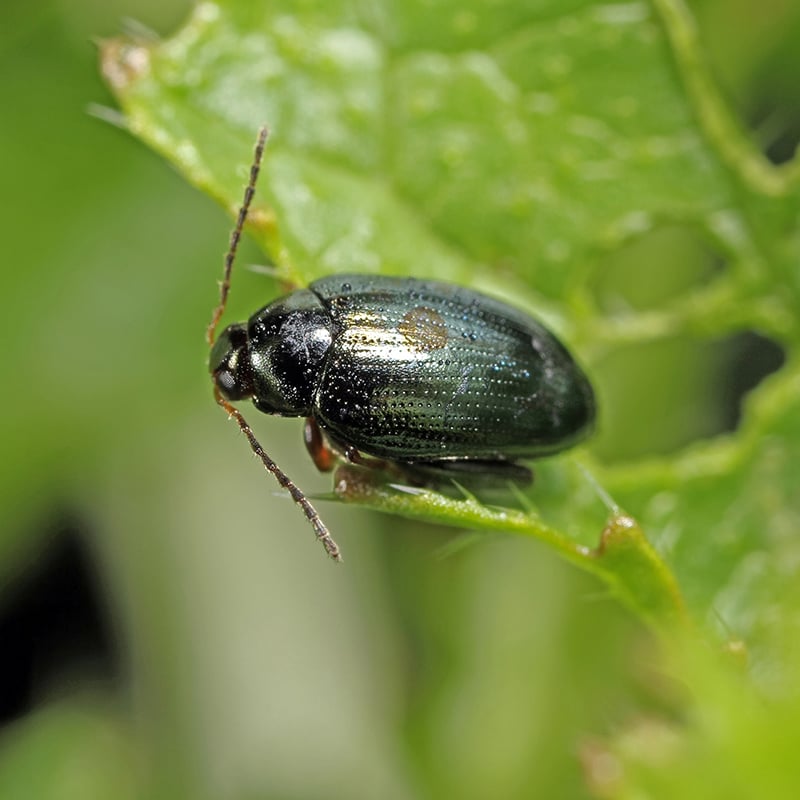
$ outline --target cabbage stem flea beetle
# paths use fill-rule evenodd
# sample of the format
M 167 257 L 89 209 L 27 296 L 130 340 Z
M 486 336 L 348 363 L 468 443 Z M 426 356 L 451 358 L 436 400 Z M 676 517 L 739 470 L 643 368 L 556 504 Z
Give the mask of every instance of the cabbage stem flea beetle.
M 234 258 L 256 183 L 268 131 L 260 130 L 249 181 L 228 250 L 219 301 L 208 329 L 209 363 L 216 401 L 235 419 L 259 459 L 300 506 L 330 556 L 339 561 L 339 550 L 312 504 L 262 448 L 245 419 L 231 403 L 248 398 L 263 413 L 306 418 L 306 443 L 319 468 L 332 468 L 331 450 L 350 461 L 391 467 L 411 476 L 459 476 L 478 473 L 511 480 L 530 480 L 530 471 L 517 460 L 541 457 L 568 448 L 587 435 L 595 418 L 595 401 L 590 383 L 562 344 L 543 325 L 522 312 L 499 301 L 458 286 L 433 281 L 365 275 L 336 275 L 318 280 L 263 307 L 246 322 L 230 325 L 215 339 L 216 328 L 225 308 Z

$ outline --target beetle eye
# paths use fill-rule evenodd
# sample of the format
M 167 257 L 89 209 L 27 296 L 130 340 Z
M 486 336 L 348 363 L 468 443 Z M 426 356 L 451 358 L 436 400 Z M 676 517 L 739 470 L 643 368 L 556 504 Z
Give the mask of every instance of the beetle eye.
M 215 374 L 216 383 L 223 395 L 227 397 L 231 394 L 236 384 L 235 375 L 229 370 L 221 370 Z
M 230 352 L 227 360 L 212 372 L 214 382 L 225 399 L 232 401 L 240 400 L 251 395 L 253 393 L 248 362 L 241 350 Z

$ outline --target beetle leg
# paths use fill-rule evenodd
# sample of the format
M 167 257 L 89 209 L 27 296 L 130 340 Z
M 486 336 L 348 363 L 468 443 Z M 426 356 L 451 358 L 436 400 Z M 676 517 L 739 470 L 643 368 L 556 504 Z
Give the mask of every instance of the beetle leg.
M 304 442 L 307 450 L 311 458 L 317 469 L 321 472 L 328 472 L 332 471 L 336 464 L 338 459 L 336 452 L 327 442 L 318 424 L 312 417 L 306 419 L 304 427 Z
M 395 462 L 387 461 L 383 459 L 368 457 L 364 456 L 361 452 L 351 445 L 344 445 L 344 453 L 348 461 L 359 466 L 372 469 L 387 471 L 392 471 L 395 466 Z
M 401 466 L 406 467 L 411 475 L 425 479 L 429 482 L 442 482 L 450 479 L 480 486 L 502 485 L 510 482 L 523 485 L 531 484 L 534 475 L 531 469 L 513 460 L 497 458 L 499 459 L 462 459 L 412 462 Z
M 409 474 L 404 463 L 365 455 L 352 445 L 342 444 L 341 450 L 347 460 L 354 465 L 368 469 L 382 472 L 404 480 L 413 480 L 413 473 Z
M 369 469 L 390 472 L 400 475 L 405 475 L 403 468 L 394 462 L 382 459 L 364 456 L 358 449 L 351 445 L 330 442 L 315 419 L 309 416 L 305 421 L 304 430 L 304 442 L 307 450 L 313 462 L 320 472 L 329 472 L 333 470 L 337 462 L 343 457 L 352 464 Z

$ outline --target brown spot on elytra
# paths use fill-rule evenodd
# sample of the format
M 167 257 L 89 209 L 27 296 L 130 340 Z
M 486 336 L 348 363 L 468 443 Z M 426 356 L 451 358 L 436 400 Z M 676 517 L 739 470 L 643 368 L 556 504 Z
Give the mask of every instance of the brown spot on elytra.
M 443 348 L 447 344 L 448 334 L 446 325 L 440 314 L 434 309 L 424 306 L 420 306 L 412 309 L 405 314 L 398 326 L 398 331 L 402 334 L 409 346 L 420 351 L 429 351 Z

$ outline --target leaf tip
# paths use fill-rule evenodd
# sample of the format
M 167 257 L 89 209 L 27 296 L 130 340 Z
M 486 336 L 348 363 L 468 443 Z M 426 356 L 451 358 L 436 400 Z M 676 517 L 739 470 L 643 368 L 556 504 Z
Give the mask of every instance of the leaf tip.
M 138 80 L 150 70 L 150 50 L 145 46 L 132 40 L 121 38 L 114 38 L 99 42 L 99 52 L 101 73 L 108 84 L 115 93 L 125 92 L 131 84 Z

